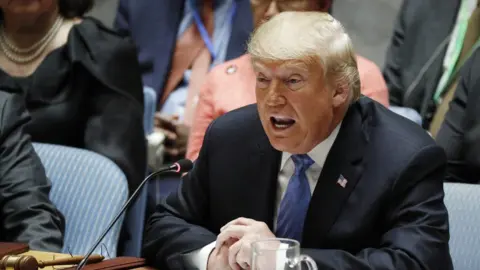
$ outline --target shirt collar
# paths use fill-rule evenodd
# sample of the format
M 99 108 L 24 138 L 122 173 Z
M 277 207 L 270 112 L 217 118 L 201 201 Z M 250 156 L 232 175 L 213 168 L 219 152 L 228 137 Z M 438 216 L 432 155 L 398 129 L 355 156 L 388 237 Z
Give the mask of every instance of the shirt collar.
M 327 138 L 316 146 L 309 152 L 307 153 L 310 158 L 317 164 L 322 167 L 323 167 L 329 152 L 339 132 L 342 122 L 340 122 Z M 282 156 L 281 165 L 281 170 L 283 169 L 286 163 L 290 158 L 292 154 L 291 153 L 283 152 Z

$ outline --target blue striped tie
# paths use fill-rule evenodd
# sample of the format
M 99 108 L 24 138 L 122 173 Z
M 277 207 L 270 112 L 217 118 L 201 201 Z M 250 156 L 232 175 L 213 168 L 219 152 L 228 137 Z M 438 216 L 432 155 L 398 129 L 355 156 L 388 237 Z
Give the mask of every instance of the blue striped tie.
M 283 198 L 280 204 L 278 212 L 276 235 L 277 237 L 284 238 L 294 239 L 298 241 L 301 241 L 303 226 L 310 201 L 311 197 L 310 187 L 305 172 L 314 162 L 308 155 L 305 154 L 301 155 L 292 155 L 291 157 L 295 165 L 295 171 L 289 182 Z

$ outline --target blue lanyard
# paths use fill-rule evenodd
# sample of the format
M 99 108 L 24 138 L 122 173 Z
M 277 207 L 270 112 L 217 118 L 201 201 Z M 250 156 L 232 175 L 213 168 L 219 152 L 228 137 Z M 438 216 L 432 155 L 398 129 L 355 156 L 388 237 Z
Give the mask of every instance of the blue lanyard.
M 213 43 L 203 22 L 195 4 L 195 0 L 191 0 L 189 1 L 193 13 L 193 17 L 198 28 L 201 36 L 203 40 L 213 59 L 214 61 L 216 58 L 216 54 L 214 48 Z M 230 14 L 230 23 L 233 23 L 233 19 L 235 15 L 236 11 L 236 0 L 233 0 L 233 2 Z

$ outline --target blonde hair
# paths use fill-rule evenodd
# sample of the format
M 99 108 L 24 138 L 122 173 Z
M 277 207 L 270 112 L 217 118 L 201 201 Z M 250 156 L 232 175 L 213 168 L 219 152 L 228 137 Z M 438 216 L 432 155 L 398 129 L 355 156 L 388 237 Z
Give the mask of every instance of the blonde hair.
M 323 70 L 323 76 L 330 87 L 347 87 L 350 91 L 350 98 L 352 102 L 357 100 L 360 95 L 360 82 L 356 59 L 352 43 L 343 26 L 335 19 L 327 13 L 319 12 L 282 12 L 260 26 L 253 34 L 248 45 L 248 51 L 253 59 L 276 61 L 298 60 L 310 63 L 313 61 L 321 65 Z

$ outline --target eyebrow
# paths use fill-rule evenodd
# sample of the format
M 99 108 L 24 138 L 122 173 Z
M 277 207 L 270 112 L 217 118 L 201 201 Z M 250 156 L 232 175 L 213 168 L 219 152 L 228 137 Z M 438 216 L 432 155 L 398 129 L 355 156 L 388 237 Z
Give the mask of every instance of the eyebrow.
M 309 70 L 307 64 L 301 61 L 290 61 L 282 63 L 280 65 L 276 66 L 275 71 L 272 72 L 272 71 L 269 67 L 264 65 L 260 62 L 253 62 L 253 68 L 255 72 L 261 73 L 267 76 L 272 75 L 272 73 L 283 74 L 284 74 L 289 71 L 293 70 L 301 72 L 308 72 Z

